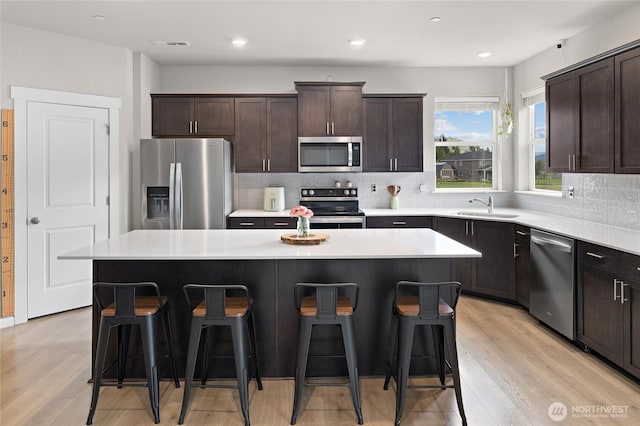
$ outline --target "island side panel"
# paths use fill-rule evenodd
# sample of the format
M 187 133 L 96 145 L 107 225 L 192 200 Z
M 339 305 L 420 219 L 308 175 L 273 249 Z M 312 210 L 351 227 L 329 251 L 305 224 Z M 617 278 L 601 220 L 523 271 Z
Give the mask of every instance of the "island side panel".
M 191 283 L 208 284 L 242 284 L 248 287 L 254 302 L 254 314 L 256 318 L 256 330 L 261 372 L 266 378 L 276 376 L 276 284 L 277 280 L 275 260 L 238 261 L 208 260 L 167 260 L 155 261 L 133 260 L 94 260 L 94 281 L 129 282 L 152 281 L 157 283 L 162 295 L 168 296 L 172 319 L 172 326 L 178 373 L 183 378 L 187 354 L 191 314 L 182 291 L 183 285 Z M 233 377 L 234 371 L 233 359 L 217 359 L 210 371 L 210 377 Z M 143 361 L 135 358 L 128 361 L 127 373 L 128 377 L 145 377 Z M 228 330 L 218 333 L 218 341 L 222 347 L 222 353 L 232 354 Z M 142 353 L 136 333 L 132 332 L 130 353 Z M 94 305 L 93 342 L 94 358 L 99 318 Z M 200 376 L 199 364 L 196 369 L 196 375 Z M 162 342 L 160 350 L 164 352 L 164 346 Z M 165 376 L 170 372 L 166 368 Z
M 277 320 L 278 328 L 278 364 L 277 377 L 293 377 L 295 369 L 299 319 L 293 298 L 293 287 L 298 282 L 354 282 L 360 285 L 359 303 L 354 318 L 359 371 L 361 376 L 379 376 L 384 374 L 389 330 L 395 284 L 401 280 L 432 282 L 447 281 L 451 279 L 452 263 L 451 259 L 401 259 L 301 260 L 278 260 Z M 310 354 L 344 354 L 339 327 L 314 327 Z M 345 376 L 347 372 L 344 358 L 322 358 L 308 361 L 307 376 Z M 426 329 L 416 334 L 416 352 L 434 353 L 430 330 Z M 435 372 L 435 363 L 430 359 L 422 365 L 417 365 L 416 372 Z

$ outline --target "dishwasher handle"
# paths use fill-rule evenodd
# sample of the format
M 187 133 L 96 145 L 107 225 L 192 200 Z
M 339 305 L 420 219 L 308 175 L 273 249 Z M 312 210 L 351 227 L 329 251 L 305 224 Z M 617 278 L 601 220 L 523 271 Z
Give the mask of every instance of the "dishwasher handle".
M 559 251 L 570 253 L 574 249 L 571 245 L 563 243 L 563 242 L 531 235 L 531 241 L 533 244 L 553 247 Z

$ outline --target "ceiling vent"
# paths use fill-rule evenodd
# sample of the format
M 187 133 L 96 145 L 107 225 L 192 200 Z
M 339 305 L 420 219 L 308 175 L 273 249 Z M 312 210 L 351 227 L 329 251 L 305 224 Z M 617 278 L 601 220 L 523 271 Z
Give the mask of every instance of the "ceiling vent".
M 158 46 L 191 46 L 191 43 L 187 41 L 153 41 L 154 44 Z

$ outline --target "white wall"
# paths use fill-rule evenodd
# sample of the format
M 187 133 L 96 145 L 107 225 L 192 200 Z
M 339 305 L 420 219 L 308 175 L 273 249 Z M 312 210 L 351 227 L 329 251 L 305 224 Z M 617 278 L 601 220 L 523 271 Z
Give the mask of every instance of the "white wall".
M 2 76 L 0 94 L 2 108 L 13 109 L 13 103 L 10 97 L 10 89 L 11 85 L 115 97 L 120 98 L 122 102 L 122 108 L 120 114 L 120 206 L 120 226 L 122 233 L 130 228 L 129 217 L 129 177 L 128 173 L 132 140 L 132 54 L 128 49 L 87 40 L 33 29 L 4 22 L 1 29 L 2 35 L 2 52 L 0 68 Z
M 640 230 L 640 175 L 574 174 L 565 173 L 563 177 L 563 187 L 562 198 L 520 193 L 514 195 L 514 204 L 519 207 L 616 226 Z M 528 118 L 528 112 L 522 103 L 521 93 L 545 85 L 540 77 L 633 41 L 640 39 L 640 4 L 567 40 L 565 46 L 559 50 L 554 46 L 522 62 L 514 67 L 514 98 L 520 122 L 524 124 Z M 518 128 L 517 148 L 514 152 L 514 162 L 520 173 L 516 173 L 515 189 L 528 190 L 527 174 L 530 152 L 527 142 L 527 132 L 523 125 Z M 575 187 L 575 198 L 569 199 L 566 195 L 568 186 Z
M 132 72 L 133 84 L 133 136 L 131 145 L 129 175 L 131 179 L 130 215 L 129 222 L 134 230 L 141 227 L 141 217 L 139 211 L 141 195 L 140 190 L 140 157 L 139 142 L 141 138 L 151 138 L 151 101 L 150 94 L 158 91 L 160 86 L 160 69 L 157 63 L 144 54 L 137 52 L 133 54 L 133 68 Z

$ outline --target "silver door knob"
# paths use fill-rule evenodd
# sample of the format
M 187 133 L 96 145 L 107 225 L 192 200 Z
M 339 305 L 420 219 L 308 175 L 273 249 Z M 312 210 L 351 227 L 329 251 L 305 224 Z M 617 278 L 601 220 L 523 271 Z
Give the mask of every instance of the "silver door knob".
M 30 222 L 33 224 L 38 224 L 40 221 L 38 217 L 34 217 L 32 218 L 31 218 Z

